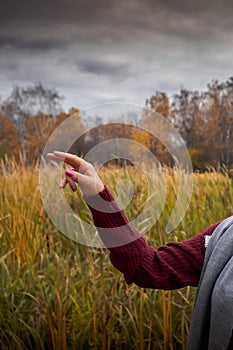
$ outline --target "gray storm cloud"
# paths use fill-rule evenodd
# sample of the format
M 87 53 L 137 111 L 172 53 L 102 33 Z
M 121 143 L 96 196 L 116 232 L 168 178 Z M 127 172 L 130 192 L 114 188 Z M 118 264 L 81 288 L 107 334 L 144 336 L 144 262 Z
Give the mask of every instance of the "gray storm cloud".
M 232 37 L 233 25 L 233 3 L 216 1 L 182 1 L 176 2 L 169 0 L 164 1 L 138 0 L 113 1 L 105 0 L 95 1 L 59 0 L 34 2 L 27 0 L 20 2 L 15 0 L 0 3 L 0 94 L 6 96 L 10 91 L 11 86 L 16 83 L 21 85 L 40 80 L 46 85 L 57 87 L 66 97 L 66 106 L 75 105 L 79 107 L 120 98 L 143 104 L 146 98 L 156 90 L 162 90 L 171 93 L 175 92 L 182 86 L 193 89 L 203 89 L 208 82 L 215 78 L 223 80 L 232 75 L 233 41 Z

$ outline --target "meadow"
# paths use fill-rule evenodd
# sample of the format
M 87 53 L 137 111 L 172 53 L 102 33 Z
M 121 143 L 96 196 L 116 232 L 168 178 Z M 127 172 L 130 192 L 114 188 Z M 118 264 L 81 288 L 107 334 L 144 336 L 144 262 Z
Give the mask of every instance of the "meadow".
M 71 349 L 75 350 L 94 349 L 133 349 L 137 350 L 152 349 L 185 349 L 191 313 L 196 289 L 191 287 L 184 288 L 174 291 L 164 291 L 139 288 L 135 285 L 127 285 L 123 277 L 110 263 L 108 250 L 103 248 L 93 248 L 79 244 L 67 238 L 52 224 L 43 207 L 38 186 L 39 165 L 25 167 L 22 161 L 7 160 L 5 165 L 2 161 L 0 168 L 0 349 L 16 350 L 45 349 L 62 350 Z M 183 221 L 169 234 L 165 233 L 165 227 L 176 198 L 175 189 L 176 176 L 175 171 L 169 170 L 166 176 L 168 189 L 165 207 L 158 221 L 145 236 L 147 243 L 156 247 L 169 241 L 181 241 L 201 232 L 205 227 L 232 214 L 233 193 L 232 180 L 226 173 L 210 171 L 201 174 L 195 173 L 192 199 Z M 125 211 L 129 219 L 133 218 L 141 209 L 145 195 L 146 180 L 141 174 L 126 166 L 120 168 L 111 166 L 101 169 L 100 176 L 114 194 L 117 181 L 126 175 L 134 180 L 136 190 L 131 204 Z M 87 222 L 91 222 L 91 215 L 79 192 L 75 194 L 66 188 L 67 199 L 74 203 L 74 210 L 80 211 Z

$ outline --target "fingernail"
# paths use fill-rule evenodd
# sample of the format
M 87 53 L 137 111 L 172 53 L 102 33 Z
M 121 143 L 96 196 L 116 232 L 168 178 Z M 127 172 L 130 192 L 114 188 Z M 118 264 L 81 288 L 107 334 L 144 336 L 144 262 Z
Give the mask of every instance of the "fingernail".
M 73 192 L 77 191 L 76 190 L 76 186 L 74 184 L 70 184 L 70 186 Z
M 74 172 L 72 170 L 68 169 L 66 171 L 66 175 L 68 176 L 72 176 L 70 177 L 74 176 Z

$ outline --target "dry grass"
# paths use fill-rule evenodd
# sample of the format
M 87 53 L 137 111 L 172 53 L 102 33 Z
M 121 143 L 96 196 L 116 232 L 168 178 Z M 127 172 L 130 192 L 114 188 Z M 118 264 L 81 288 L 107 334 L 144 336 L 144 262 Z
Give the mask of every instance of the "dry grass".
M 40 197 L 38 186 L 38 167 L 26 168 L 22 162 L 7 161 L 0 169 L 0 272 L 1 276 L 0 307 L 0 348 L 13 350 L 46 349 L 62 350 L 73 349 L 185 349 L 191 311 L 195 293 L 195 289 L 189 287 L 175 291 L 144 290 L 134 285 L 127 286 L 121 274 L 112 267 L 106 250 L 90 248 L 76 243 L 63 236 L 51 223 L 44 210 Z M 233 193 L 231 179 L 219 173 L 211 172 L 194 175 L 194 189 L 191 203 L 182 223 L 170 235 L 164 234 L 167 220 L 175 202 L 174 184 L 175 174 L 167 170 L 167 182 L 168 190 L 165 208 L 157 223 L 145 237 L 151 245 L 157 246 L 170 240 L 183 240 L 199 232 L 210 224 L 230 215 L 233 211 L 231 206 Z M 120 168 L 112 167 L 101 170 L 101 177 L 114 193 L 117 181 L 125 177 L 130 178 L 135 184 L 133 201 L 126 209 L 127 216 L 131 219 L 140 211 L 146 198 L 146 179 L 143 174 L 130 167 Z M 83 211 L 87 218 L 91 218 L 88 209 L 84 206 Z M 74 196 L 67 190 L 67 196 Z

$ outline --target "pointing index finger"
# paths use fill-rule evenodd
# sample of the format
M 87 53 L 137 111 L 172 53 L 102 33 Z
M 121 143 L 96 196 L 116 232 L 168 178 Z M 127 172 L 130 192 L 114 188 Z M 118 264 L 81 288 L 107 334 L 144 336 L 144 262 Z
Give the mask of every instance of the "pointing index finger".
M 53 153 L 49 153 L 47 154 L 48 158 L 52 158 L 51 159 L 63 161 L 73 167 L 76 168 L 77 171 L 80 166 L 82 161 L 83 161 L 82 158 L 76 156 L 72 154 L 58 151 L 54 151 Z

